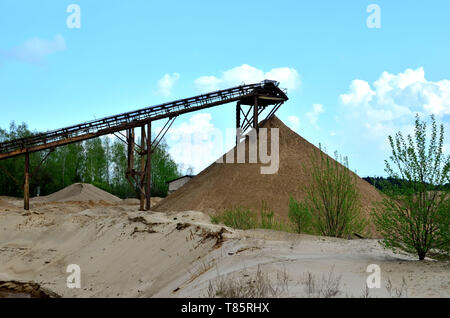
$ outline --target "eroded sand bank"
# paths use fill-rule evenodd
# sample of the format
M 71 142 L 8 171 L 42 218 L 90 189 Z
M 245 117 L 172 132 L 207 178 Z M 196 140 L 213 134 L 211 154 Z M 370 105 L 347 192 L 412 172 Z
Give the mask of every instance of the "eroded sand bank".
M 34 203 L 30 212 L 21 211 L 21 201 L 13 198 L 1 197 L 3 204 L 0 208 L 0 281 L 36 282 L 42 287 L 63 297 L 203 297 L 208 295 L 208 287 L 215 282 L 219 276 L 226 275 L 228 279 L 244 280 L 251 276 L 259 269 L 275 283 L 279 277 L 283 277 L 285 286 L 279 296 L 296 297 L 307 297 L 305 278 L 308 272 L 319 278 L 330 273 L 332 267 L 335 276 L 341 276 L 339 297 L 359 297 L 363 294 L 367 276 L 366 269 L 369 264 L 377 264 L 381 267 L 382 288 L 370 290 L 370 297 L 390 297 L 385 285 L 389 279 L 398 288 L 405 279 L 408 297 L 450 297 L 450 266 L 448 262 L 438 262 L 430 260 L 419 262 L 413 256 L 394 254 L 381 248 L 376 240 L 346 240 L 263 230 L 239 231 L 211 224 L 207 215 L 194 211 L 168 213 L 154 212 L 138 212 L 138 206 L 129 201 L 116 203 L 72 202 L 52 202 Z M 66 270 L 69 264 L 78 264 L 81 269 L 81 288 L 69 289 L 65 283 L 69 274 Z

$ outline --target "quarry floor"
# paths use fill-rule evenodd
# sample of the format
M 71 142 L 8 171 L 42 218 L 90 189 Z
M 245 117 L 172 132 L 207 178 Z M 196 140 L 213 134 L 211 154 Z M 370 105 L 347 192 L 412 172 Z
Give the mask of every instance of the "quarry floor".
M 45 289 L 63 297 L 208 297 L 208 287 L 215 286 L 219 276 L 230 280 L 245 281 L 259 269 L 275 286 L 282 276 L 283 286 L 280 297 L 307 297 L 306 274 L 311 273 L 320 280 L 323 276 L 328 277 L 331 273 L 340 279 L 339 297 L 360 297 L 364 294 L 367 278 L 371 273 L 366 273 L 367 265 L 376 264 L 381 268 L 381 288 L 370 289 L 369 297 L 395 297 L 394 289 L 400 289 L 403 278 L 406 284 L 402 296 L 415 297 L 450 297 L 450 263 L 431 260 L 417 261 L 415 255 L 397 254 L 382 248 L 377 240 L 367 239 L 349 240 L 262 230 L 241 231 L 211 224 L 208 216 L 200 212 L 190 211 L 173 213 L 151 212 L 139 212 L 135 200 L 114 203 L 76 202 L 35 202 L 28 213 L 21 208 L 22 202 L 17 198 L 0 197 L 4 203 L 0 208 L 0 281 L 35 282 Z M 81 288 L 67 288 L 68 264 L 78 264 L 81 270 Z M 394 288 L 389 293 L 387 286 L 389 280 Z

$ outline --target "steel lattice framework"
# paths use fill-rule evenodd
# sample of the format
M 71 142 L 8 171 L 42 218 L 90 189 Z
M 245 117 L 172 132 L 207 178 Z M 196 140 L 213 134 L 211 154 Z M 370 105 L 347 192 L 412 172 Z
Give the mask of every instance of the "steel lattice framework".
M 278 88 L 278 83 L 268 80 L 256 84 L 244 85 L 196 96 L 138 110 L 87 122 L 81 124 L 42 133 L 36 134 L 30 137 L 12 140 L 0 144 L 0 160 L 23 154 L 61 146 L 69 143 L 76 142 L 109 134 L 144 125 L 150 121 L 166 118 L 172 118 L 182 114 L 195 111 L 236 101 L 240 101 L 240 104 L 253 105 L 254 100 L 253 97 L 258 96 L 258 106 L 259 110 L 269 105 L 275 105 L 280 104 L 288 99 L 284 91 Z
M 277 81 L 265 80 L 259 83 L 238 86 L 192 97 L 103 118 L 64 128 L 35 134 L 29 137 L 12 140 L 0 143 L 0 161 L 25 154 L 25 179 L 23 185 L 16 181 L 24 190 L 24 209 L 29 210 L 29 180 L 31 176 L 29 154 L 44 150 L 50 150 L 44 157 L 33 173 L 35 172 L 54 149 L 61 146 L 110 134 L 120 134 L 125 138 L 117 137 L 128 145 L 128 167 L 126 173 L 127 179 L 137 192 L 141 199 L 141 210 L 150 209 L 150 184 L 151 154 L 170 127 L 175 119 L 179 115 L 229 103 L 236 102 L 236 128 L 240 128 L 244 131 L 253 126 L 258 132 L 258 117 L 268 106 L 272 107 L 265 119 L 269 119 L 288 98 L 284 90 L 280 89 Z M 160 119 L 167 119 L 166 124 L 152 143 L 151 139 L 151 122 Z M 135 145 L 139 148 L 138 153 L 141 157 L 141 166 L 139 171 L 134 166 Z M 136 145 L 134 131 L 135 127 L 141 127 L 141 145 Z M 246 113 L 243 109 L 242 105 L 250 106 Z M 126 136 L 121 132 L 126 130 Z M 243 119 L 241 124 L 241 114 Z

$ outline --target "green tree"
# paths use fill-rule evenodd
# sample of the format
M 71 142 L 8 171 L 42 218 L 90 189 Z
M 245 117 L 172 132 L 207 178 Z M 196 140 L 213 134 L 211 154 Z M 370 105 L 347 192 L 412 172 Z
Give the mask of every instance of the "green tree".
M 85 158 L 83 149 L 83 145 L 79 143 L 74 143 L 62 147 L 58 149 L 59 151 L 56 156 L 61 170 L 61 186 L 65 187 L 76 182 L 80 182 L 81 181 L 83 166 L 86 158 Z
M 151 175 L 152 180 L 151 182 L 152 192 L 152 196 L 158 196 L 165 197 L 168 192 L 168 186 L 167 181 L 174 179 L 180 176 L 179 168 L 178 166 L 171 157 L 168 151 L 168 147 L 166 142 L 163 139 L 156 148 L 152 154 Z
M 308 231 L 311 225 L 312 217 L 308 207 L 307 203 L 303 201 L 300 202 L 296 200 L 290 195 L 289 202 L 289 209 L 288 216 L 290 221 L 294 224 L 296 232 L 300 233 Z
M 44 195 L 52 193 L 74 183 L 82 181 L 82 170 L 84 166 L 84 150 L 81 143 L 74 143 L 57 148 L 50 154 L 40 167 L 31 177 L 30 191 L 32 195 L 36 195 L 38 186 L 40 189 L 40 195 Z M 48 151 L 48 150 L 36 153 L 39 160 L 31 164 L 35 168 L 44 158 Z
M 107 177 L 106 176 L 108 172 L 107 169 L 107 163 L 106 152 L 103 146 L 101 138 L 95 138 L 84 142 L 85 155 L 86 157 L 83 176 L 83 181 L 89 183 L 99 186 L 105 185 Z
M 48 195 L 76 182 L 91 183 L 122 198 L 136 196 L 136 193 L 125 178 L 125 174 L 127 166 L 127 150 L 125 145 L 117 139 L 112 142 L 108 136 L 71 144 L 56 148 L 43 163 L 39 170 L 35 170 L 47 154 L 47 150 L 30 154 L 31 172 L 34 172 L 30 181 L 30 194 L 34 197 L 40 188 L 40 195 Z M 164 140 L 156 147 L 152 155 L 152 196 L 166 196 L 168 189 L 167 181 L 180 175 L 178 167 L 168 153 L 168 147 Z M 24 155 L 0 161 L 0 195 L 23 196 L 23 191 L 22 187 L 24 178 Z M 31 136 L 34 133 L 30 131 L 25 123 L 17 126 L 13 121 L 8 130 L 0 129 L 0 142 Z M 140 157 L 136 148 L 135 157 L 135 168 L 140 167 Z M 13 182 L 12 175 L 17 183 Z
M 313 226 L 318 233 L 325 236 L 342 237 L 350 237 L 355 233 L 362 233 L 366 227 L 366 223 L 361 215 L 361 207 L 357 185 L 357 176 L 349 170 L 347 157 L 339 158 L 338 153 L 335 151 L 335 160 L 329 157 L 321 148 L 319 151 L 315 150 L 311 156 L 311 166 L 305 170 L 311 174 L 312 180 L 312 184 L 306 189 L 307 193 L 306 200 L 310 212 L 312 216 Z M 342 161 L 341 165 L 338 161 Z
M 136 196 L 136 194 L 127 181 L 125 175 L 126 170 L 127 166 L 127 152 L 126 147 L 123 142 L 116 139 L 113 143 L 111 147 L 111 157 L 110 168 L 109 170 L 111 175 L 110 179 L 112 190 L 112 192 L 118 195 L 123 198 Z
M 105 151 L 106 165 L 106 184 L 110 185 L 111 183 L 111 178 L 110 180 L 111 174 L 111 170 L 112 155 L 111 150 L 112 152 L 111 145 L 111 141 L 109 137 L 107 135 L 103 140 L 103 146 Z
M 450 196 L 445 184 L 450 182 L 450 156 L 443 155 L 444 127 L 441 123 L 439 133 L 435 118 L 431 116 L 432 123 L 431 128 L 431 137 L 427 143 L 427 125 L 425 121 L 421 121 L 419 115 L 416 114 L 414 138 L 410 135 L 405 139 L 400 131 L 393 137 L 389 135 L 389 142 L 393 153 L 385 163 L 385 171 L 401 185 L 401 194 L 397 191 L 387 192 L 387 196 L 373 213 L 375 224 L 384 238 L 382 244 L 386 247 L 394 250 L 399 249 L 418 254 L 419 260 L 423 260 L 431 249 L 437 249 L 448 252 L 450 243 Z
M 25 163 L 24 156 L 16 157 L 0 161 L 0 191 L 6 195 L 17 196 L 22 196 L 23 194 L 24 167 Z M 32 136 L 33 133 L 30 131 L 25 123 L 18 125 L 16 125 L 14 121 L 10 123 L 9 131 L 4 130 L 0 130 L 0 142 L 4 142 L 9 140 L 28 137 Z M 39 154 L 34 153 L 30 155 L 30 163 L 33 167 L 39 160 Z M 34 186 L 31 183 L 31 188 Z

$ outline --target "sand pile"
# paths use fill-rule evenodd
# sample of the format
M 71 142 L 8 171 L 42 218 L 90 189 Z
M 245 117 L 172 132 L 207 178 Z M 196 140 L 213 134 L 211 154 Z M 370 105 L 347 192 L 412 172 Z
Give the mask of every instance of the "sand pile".
M 90 184 L 82 183 L 75 183 L 61 190 L 47 196 L 33 198 L 31 202 L 62 202 L 75 201 L 79 202 L 88 201 L 99 201 L 111 203 L 121 202 L 121 199 L 113 195 Z
M 293 195 L 297 200 L 305 198 L 305 191 L 311 183 L 311 177 L 302 169 L 302 164 L 310 167 L 310 155 L 316 147 L 287 127 L 284 123 L 275 116 L 270 120 L 261 126 L 268 128 L 279 128 L 279 147 L 280 161 L 278 173 L 272 174 L 260 174 L 261 164 L 237 163 L 232 164 L 226 163 L 214 163 L 179 189 L 170 195 L 154 208 L 157 211 L 174 211 L 197 210 L 205 212 L 221 211 L 232 206 L 238 205 L 250 208 L 259 213 L 262 200 L 281 218 L 287 219 L 289 196 Z M 358 177 L 357 182 L 364 211 L 368 213 L 375 202 L 381 199 L 379 192 L 367 182 Z

